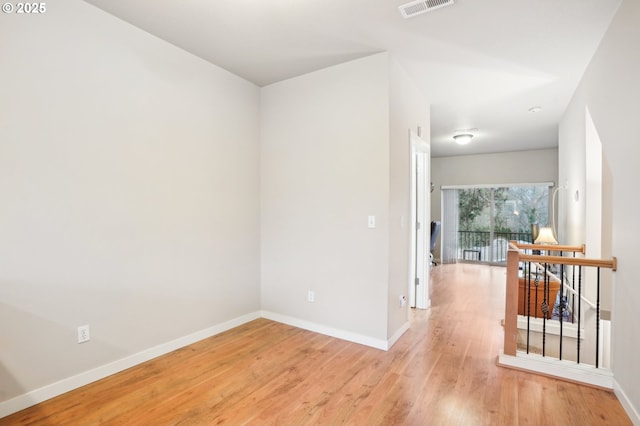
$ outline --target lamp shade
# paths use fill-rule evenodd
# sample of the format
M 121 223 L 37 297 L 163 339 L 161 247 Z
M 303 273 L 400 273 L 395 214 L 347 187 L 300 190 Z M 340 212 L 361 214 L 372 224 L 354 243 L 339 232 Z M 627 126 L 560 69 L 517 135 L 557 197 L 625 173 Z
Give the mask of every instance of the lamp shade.
M 549 227 L 542 227 L 539 231 L 538 235 L 534 242 L 536 244 L 558 244 L 558 241 L 555 239 L 553 230 Z

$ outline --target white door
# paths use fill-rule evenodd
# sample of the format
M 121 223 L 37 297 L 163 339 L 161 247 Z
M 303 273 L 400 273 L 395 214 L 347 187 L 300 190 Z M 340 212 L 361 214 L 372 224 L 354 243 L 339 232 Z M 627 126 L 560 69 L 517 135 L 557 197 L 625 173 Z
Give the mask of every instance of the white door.
M 410 301 L 410 306 L 421 309 L 426 309 L 430 308 L 429 285 L 430 221 L 430 152 L 429 145 L 412 131 L 410 135 L 411 149 L 411 210 L 412 214 L 411 245 L 411 265 L 409 289 Z

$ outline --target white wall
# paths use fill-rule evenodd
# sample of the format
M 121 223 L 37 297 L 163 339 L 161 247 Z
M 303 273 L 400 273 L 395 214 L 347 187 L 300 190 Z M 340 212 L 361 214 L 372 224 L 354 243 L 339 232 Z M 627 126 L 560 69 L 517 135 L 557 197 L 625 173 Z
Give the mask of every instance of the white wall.
M 389 74 L 387 54 L 380 54 L 322 70 L 263 88 L 261 108 L 261 281 L 263 310 L 382 341 L 387 338 L 387 294 L 389 231 Z M 367 215 L 376 215 L 376 229 L 367 229 Z M 307 290 L 315 291 L 315 303 L 307 302 Z
M 192 333 L 259 310 L 259 88 L 143 32 L 83 2 L 74 0 L 57 0 L 42 16 L 2 15 L 0 43 L 0 217 L 0 402 L 40 387 Z M 91 324 L 92 341 L 80 345 L 76 343 L 76 326 Z
M 428 107 L 400 68 L 385 54 L 364 58 L 261 89 L 78 0 L 61 0 L 40 17 L 4 16 L 0 32 L 0 78 L 5 81 L 0 98 L 0 337 L 0 415 L 84 383 L 210 332 L 264 313 L 320 325 L 321 331 L 340 330 L 346 338 L 382 347 L 407 326 L 407 308 L 399 308 L 397 295 L 408 290 L 408 257 L 409 177 L 409 129 L 420 127 L 428 134 Z M 92 341 L 76 344 L 76 327 L 91 324 Z M 376 229 L 367 229 L 367 216 L 376 215 Z M 316 292 L 316 302 L 306 302 L 308 289 Z
M 417 132 L 421 127 L 421 137 L 425 142 L 430 143 L 430 129 L 429 106 L 423 95 L 416 87 L 398 63 L 391 58 L 390 63 L 390 151 L 389 250 L 388 321 L 388 338 L 393 337 L 408 321 L 408 304 L 401 308 L 399 300 L 401 294 L 409 298 L 409 263 L 411 252 L 411 233 L 410 190 L 411 186 L 409 129 Z
M 435 189 L 432 194 L 431 205 L 431 211 L 432 217 L 439 220 L 441 216 L 441 187 L 451 185 L 501 184 L 516 183 L 558 182 L 558 149 L 545 149 L 540 150 L 448 157 L 432 157 L 432 179 Z
M 586 214 L 586 149 L 585 145 L 586 135 L 585 109 L 584 104 L 580 107 L 571 105 L 566 110 L 559 128 L 559 183 L 564 189 L 560 191 L 564 196 L 559 198 L 558 232 L 560 241 L 567 244 L 584 244 L 586 240 L 585 230 Z M 578 194 L 577 201 L 575 196 L 576 190 Z
M 637 271 L 633 268 L 638 253 L 637 214 L 640 208 L 637 186 L 639 178 L 638 159 L 640 155 L 640 145 L 632 126 L 640 115 L 640 86 L 637 79 L 640 74 L 640 53 L 634 41 L 640 40 L 640 2 L 625 0 L 619 10 L 586 72 L 569 106 L 561 124 L 559 156 L 562 174 L 561 180 L 568 179 L 571 185 L 584 185 L 586 177 L 585 150 L 585 107 L 589 111 L 602 143 L 603 155 L 603 197 L 602 228 L 603 232 L 602 251 L 603 256 L 613 255 L 618 258 L 618 269 L 613 278 L 614 292 L 612 314 L 613 340 L 612 368 L 618 385 L 617 393 L 635 423 L 640 425 L 640 370 L 637 366 L 637 358 L 640 351 L 640 337 L 637 331 L 637 314 L 640 303 L 640 288 L 637 284 Z M 566 206 L 567 230 L 570 236 L 586 232 L 584 202 Z

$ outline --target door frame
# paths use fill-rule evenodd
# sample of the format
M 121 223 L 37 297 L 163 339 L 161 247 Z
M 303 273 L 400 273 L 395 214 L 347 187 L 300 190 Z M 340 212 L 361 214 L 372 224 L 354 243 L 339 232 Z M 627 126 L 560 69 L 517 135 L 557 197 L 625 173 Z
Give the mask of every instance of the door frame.
M 429 309 L 431 304 L 430 295 L 429 257 L 430 247 L 430 161 L 430 145 L 414 132 L 410 130 L 409 135 L 411 156 L 410 163 L 410 196 L 411 202 L 410 251 L 409 292 L 408 290 L 410 306 L 420 309 Z

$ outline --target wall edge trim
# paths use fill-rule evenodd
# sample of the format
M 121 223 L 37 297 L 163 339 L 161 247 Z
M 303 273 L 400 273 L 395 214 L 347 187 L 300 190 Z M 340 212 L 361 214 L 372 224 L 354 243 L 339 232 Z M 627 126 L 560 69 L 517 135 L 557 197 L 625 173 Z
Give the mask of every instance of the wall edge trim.
M 331 327 L 325 325 L 288 316 L 268 311 L 262 311 L 262 317 L 274 321 L 333 337 L 382 350 L 387 351 L 391 345 L 389 341 L 378 339 L 368 336 L 344 330 Z

